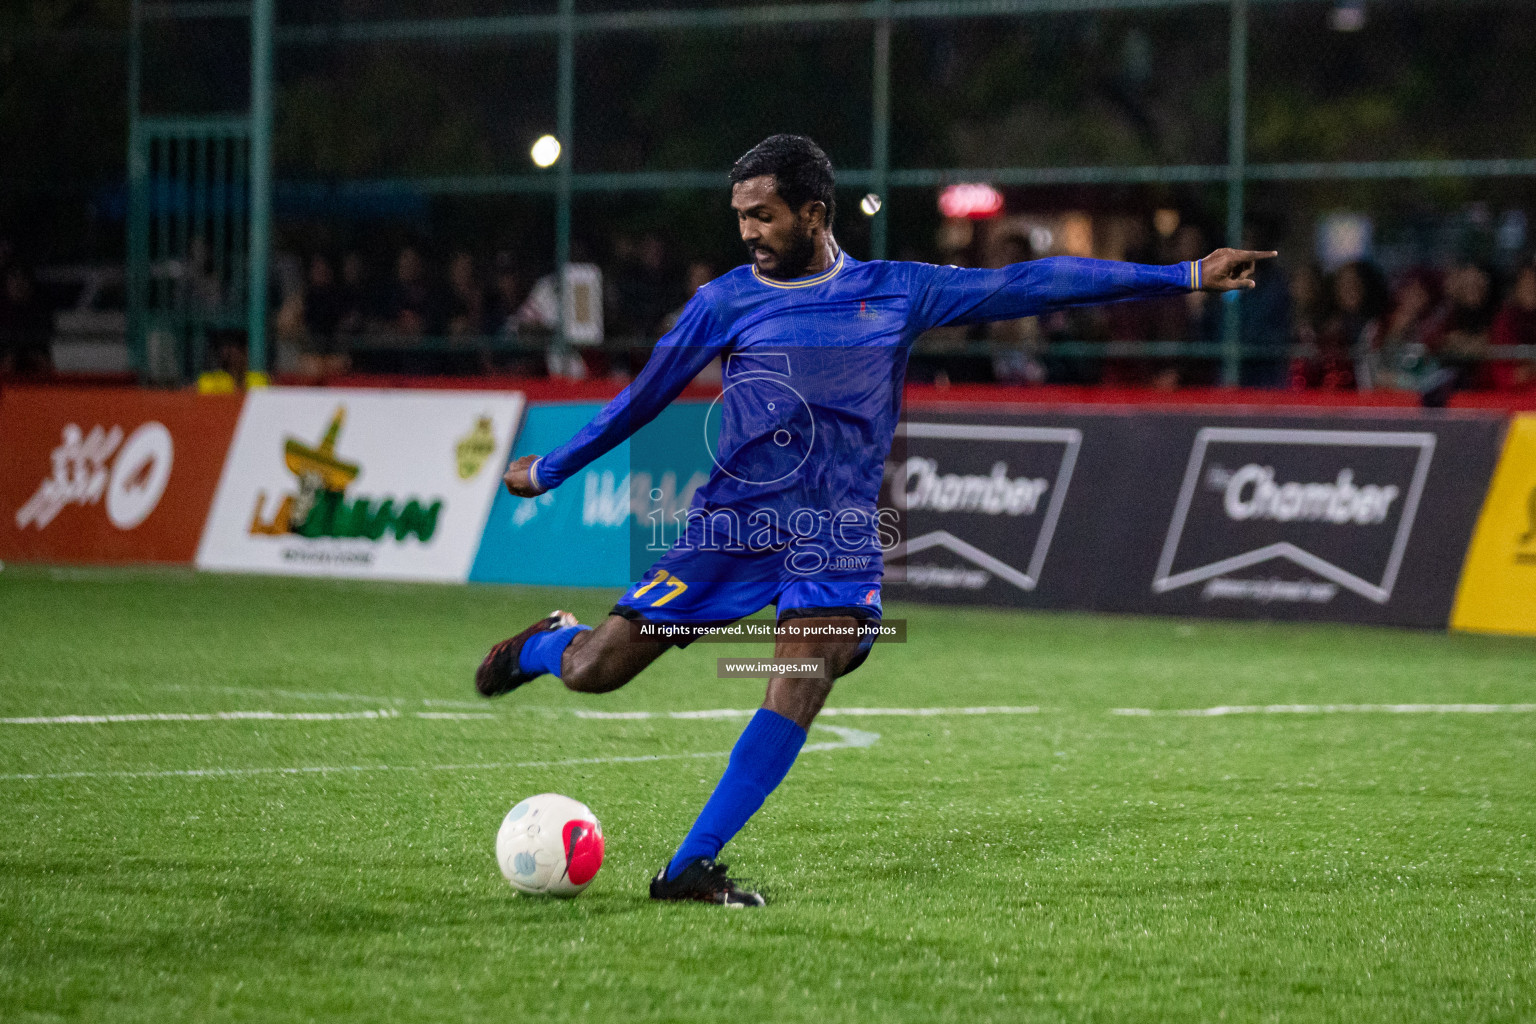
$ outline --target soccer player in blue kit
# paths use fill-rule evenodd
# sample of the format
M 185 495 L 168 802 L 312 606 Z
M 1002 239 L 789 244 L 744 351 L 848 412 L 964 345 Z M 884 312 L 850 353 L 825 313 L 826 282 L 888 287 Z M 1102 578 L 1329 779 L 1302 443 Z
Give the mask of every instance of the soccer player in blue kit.
M 834 174 L 825 153 L 805 137 L 775 134 L 742 156 L 731 169 L 732 205 L 752 260 L 699 289 L 633 382 L 568 443 L 541 457 L 519 457 L 504 474 L 510 493 L 530 499 L 558 486 L 648 423 L 714 358 L 724 360 L 721 419 L 710 479 L 697 489 L 673 545 L 620 599 L 604 622 L 592 629 L 559 610 L 492 648 L 476 673 L 476 689 L 487 697 L 503 694 L 547 672 L 574 691 L 597 694 L 621 687 L 672 646 L 687 646 L 690 629 L 733 622 L 773 604 L 781 630 L 774 658 L 823 661 L 825 675 L 770 677 L 765 699 L 739 739 L 716 788 L 676 853 L 650 883 L 651 898 L 761 907 L 765 899 L 732 880 L 715 858 L 787 774 L 836 679 L 863 664 L 873 640 L 866 626 L 881 617 L 882 553 L 893 537 L 877 505 L 885 464 L 898 423 L 907 356 L 914 338 L 932 327 L 1022 318 L 1063 307 L 1184 293 L 1252 288 L 1255 265 L 1276 253 L 1220 249 L 1202 260 L 1163 267 L 1057 256 L 989 270 L 851 258 L 834 239 Z

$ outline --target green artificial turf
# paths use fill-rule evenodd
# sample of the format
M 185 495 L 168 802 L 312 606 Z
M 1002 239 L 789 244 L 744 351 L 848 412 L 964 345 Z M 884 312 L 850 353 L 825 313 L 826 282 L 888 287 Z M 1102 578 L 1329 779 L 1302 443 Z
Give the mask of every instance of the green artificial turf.
M 1190 709 L 1229 704 L 1536 703 L 1536 643 L 1507 639 L 1318 626 L 1239 624 L 895 606 L 887 614 L 910 618 L 909 643 L 879 648 L 865 668 L 837 685 L 832 707 L 1039 706 L 1038 714 L 827 718 L 812 743 L 873 743 L 808 752 L 723 858 L 770 890 L 765 911 L 650 904 L 644 883 L 670 853 L 721 772 L 741 719 L 580 719 L 571 709 L 663 711 L 754 707 L 760 683 L 716 679 L 714 658 L 765 650 L 700 645 L 666 657 L 622 692 L 579 698 L 547 679 L 489 705 L 472 697 L 471 671 L 488 645 L 559 605 L 592 621 L 612 603 L 612 592 L 370 584 L 7 567 L 0 575 L 0 717 L 238 711 L 391 713 L 352 720 L 0 724 L 0 1021 L 50 1021 L 812 1021 L 1059 1020 L 1508 1021 L 1536 1019 L 1536 713 L 1302 713 L 1201 717 L 1112 715 L 1111 708 Z M 499 820 L 519 797 L 553 789 L 589 803 L 605 826 L 608 860 L 586 894 L 567 902 L 518 897 L 499 877 L 491 851 Z M 192 770 L 334 768 L 328 771 L 167 774 Z

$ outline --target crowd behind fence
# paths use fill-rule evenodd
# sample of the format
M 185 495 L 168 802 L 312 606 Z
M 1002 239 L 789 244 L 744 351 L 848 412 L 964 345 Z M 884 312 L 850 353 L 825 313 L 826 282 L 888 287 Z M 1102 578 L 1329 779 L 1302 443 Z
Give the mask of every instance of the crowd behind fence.
M 632 376 L 696 290 L 727 268 L 682 256 L 657 234 L 611 239 L 599 259 L 577 252 L 577 263 L 601 283 L 596 336 L 585 346 L 559 341 L 555 282 L 510 247 L 487 252 L 411 243 L 383 252 L 375 248 L 277 252 L 269 299 L 280 377 L 317 383 L 351 373 L 431 375 L 507 374 L 575 378 Z M 1512 391 L 1536 387 L 1536 260 L 1502 271 L 1475 261 L 1413 266 L 1389 275 L 1367 259 L 1344 263 L 1328 272 L 1311 262 L 1283 258 L 1260 273 L 1258 287 L 1243 298 L 1241 384 L 1269 389 L 1417 392 L 1433 405 L 1458 390 Z M 1197 294 L 1062 311 L 1022 320 L 930 332 L 916 342 L 908 379 L 940 383 L 991 383 L 1020 387 L 1050 384 L 1103 385 L 1171 389 L 1216 385 L 1221 374 L 1222 308 L 1215 295 Z M 0 239 L 0 372 L 12 377 L 48 377 L 56 313 L 22 250 Z M 1125 251 L 1126 257 L 1156 263 L 1196 258 L 1208 245 L 1200 229 L 1187 225 Z M 999 266 L 1041 255 L 1026 236 L 1005 234 L 993 244 L 940 255 L 949 262 Z M 193 362 L 243 379 L 244 338 L 216 332 Z M 199 269 L 190 263 L 160 270 L 197 293 Z
M 279 277 L 288 279 L 275 320 L 278 346 L 290 371 L 314 380 L 344 372 L 497 372 L 574 377 L 634 374 L 645 350 L 670 327 L 689 296 L 723 270 L 708 260 L 679 259 L 662 238 L 618 238 L 596 268 L 602 287 L 603 343 L 577 347 L 556 344 L 553 275 L 535 275 L 509 250 L 482 255 L 454 248 L 433 261 L 416 245 L 403 245 L 386 265 L 372 264 L 356 250 L 279 257 Z M 1536 385 L 1536 261 L 1504 273 L 1476 261 L 1414 266 L 1389 276 L 1367 259 L 1348 262 L 1326 273 L 1316 263 L 1284 260 L 1261 271 L 1258 288 L 1243 298 L 1243 385 L 1272 389 L 1417 392 L 1433 401 L 1457 390 L 1518 390 Z M 1165 389 L 1218 384 L 1223 311 L 1216 295 L 1197 294 L 1062 311 L 1022 320 L 929 332 L 914 347 L 912 379 L 1026 386 L 1049 384 L 1110 385 Z M 1196 258 L 1207 247 L 1203 232 L 1188 226 L 1126 255 L 1154 263 Z M 998 265 L 1036 257 L 1027 238 L 1009 235 L 974 263 Z

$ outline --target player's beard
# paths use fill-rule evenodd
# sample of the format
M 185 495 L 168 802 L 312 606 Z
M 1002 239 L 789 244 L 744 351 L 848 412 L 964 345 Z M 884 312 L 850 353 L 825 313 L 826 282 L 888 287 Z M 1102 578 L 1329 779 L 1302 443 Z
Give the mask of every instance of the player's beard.
M 786 248 L 782 251 L 761 245 L 749 247 L 749 254 L 756 266 L 756 253 L 760 250 L 771 252 L 776 258 L 776 265 L 772 271 L 758 269 L 767 276 L 782 279 L 790 279 L 802 276 L 806 273 L 815 257 L 816 249 L 814 239 L 809 231 L 798 224 Z

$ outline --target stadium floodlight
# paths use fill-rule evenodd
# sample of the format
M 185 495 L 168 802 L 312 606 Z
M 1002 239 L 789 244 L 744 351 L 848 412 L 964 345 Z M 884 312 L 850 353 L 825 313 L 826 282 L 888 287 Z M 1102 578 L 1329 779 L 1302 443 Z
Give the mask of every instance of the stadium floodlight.
M 860 203 L 860 207 L 863 213 L 867 216 L 873 217 L 879 212 L 883 205 L 881 197 L 874 193 L 869 193 L 864 196 Z
M 532 161 L 540 168 L 548 168 L 557 162 L 561 154 L 562 147 L 558 139 L 551 135 L 547 134 L 540 137 L 533 145 L 530 152 Z

